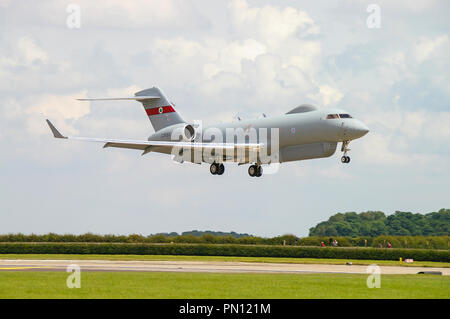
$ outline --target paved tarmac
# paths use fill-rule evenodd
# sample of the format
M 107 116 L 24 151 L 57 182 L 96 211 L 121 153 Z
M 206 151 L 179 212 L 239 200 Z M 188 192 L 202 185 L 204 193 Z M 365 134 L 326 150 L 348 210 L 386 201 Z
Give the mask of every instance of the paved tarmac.
M 242 262 L 188 261 L 119 261 L 97 260 L 0 260 L 0 271 L 66 271 L 67 267 L 74 264 L 79 266 L 82 271 L 104 271 L 113 272 L 117 271 L 150 272 L 191 272 L 214 273 L 327 273 L 362 274 L 367 274 L 367 266 L 357 265 L 302 264 L 274 263 Z M 380 266 L 381 274 L 416 274 L 422 271 L 439 271 L 448 276 L 450 273 L 450 268 L 385 266 Z

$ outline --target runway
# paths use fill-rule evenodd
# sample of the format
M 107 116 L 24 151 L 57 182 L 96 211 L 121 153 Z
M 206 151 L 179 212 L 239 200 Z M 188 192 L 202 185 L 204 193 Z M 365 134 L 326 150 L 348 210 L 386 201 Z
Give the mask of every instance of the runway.
M 289 274 L 298 273 L 331 273 L 354 274 L 367 274 L 367 266 L 363 265 L 341 265 L 317 264 L 264 263 L 254 262 L 226 262 L 204 261 L 119 261 L 97 260 L 0 260 L 0 271 L 65 271 L 69 265 L 78 265 L 82 271 L 131 272 L 179 272 L 222 273 L 285 273 Z M 422 271 L 440 271 L 444 275 L 448 276 L 450 273 L 450 268 L 418 267 L 386 266 L 380 266 L 381 274 L 416 274 Z

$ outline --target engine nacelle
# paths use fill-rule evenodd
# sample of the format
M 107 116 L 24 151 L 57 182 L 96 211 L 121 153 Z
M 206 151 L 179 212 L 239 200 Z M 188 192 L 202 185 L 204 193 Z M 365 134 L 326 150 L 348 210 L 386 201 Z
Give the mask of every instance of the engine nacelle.
M 194 127 L 191 124 L 186 124 L 182 130 L 183 139 L 187 141 L 192 141 L 195 139 L 196 135 L 196 131 Z

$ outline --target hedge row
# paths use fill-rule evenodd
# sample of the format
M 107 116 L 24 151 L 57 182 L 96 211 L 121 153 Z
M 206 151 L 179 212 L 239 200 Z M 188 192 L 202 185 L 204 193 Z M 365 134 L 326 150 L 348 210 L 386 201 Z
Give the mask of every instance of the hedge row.
M 366 247 L 383 248 L 387 247 L 387 243 L 391 243 L 394 248 L 412 248 L 435 249 L 450 249 L 450 236 L 383 236 L 385 235 L 373 238 L 367 237 L 332 237 L 337 240 L 340 247 Z M 297 243 L 302 246 L 312 246 L 319 245 L 322 241 L 328 246 L 330 237 L 313 236 L 313 237 L 298 238 Z
M 311 237 L 299 238 L 293 235 L 286 235 L 269 238 L 250 236 L 238 238 L 230 236 L 214 236 L 210 234 L 199 236 L 188 235 L 166 236 L 161 234 L 157 235 L 144 236 L 139 234 L 121 235 L 101 235 L 88 233 L 79 235 L 67 234 L 56 234 L 52 233 L 41 235 L 32 234 L 28 235 L 20 234 L 8 234 L 0 235 L 0 242 L 61 242 L 65 243 L 78 242 L 105 243 L 175 243 L 184 244 L 188 243 L 195 244 L 232 244 L 255 245 L 283 245 L 281 244 L 300 246 L 320 246 L 322 241 L 328 246 L 330 246 L 330 237 Z M 392 244 L 394 248 L 416 248 L 439 249 L 450 249 L 450 236 L 379 236 L 375 238 L 365 237 L 334 237 L 338 242 L 338 246 L 343 247 L 386 247 L 388 242 Z
M 420 261 L 450 262 L 450 252 L 446 250 L 412 249 L 361 248 L 311 247 L 292 246 L 244 245 L 198 244 L 149 244 L 85 243 L 0 243 L 0 254 L 107 254 L 160 255 L 185 255 L 208 256 L 237 256 L 260 257 L 280 257 L 313 258 L 354 259 L 379 260 L 394 260 L 410 258 Z

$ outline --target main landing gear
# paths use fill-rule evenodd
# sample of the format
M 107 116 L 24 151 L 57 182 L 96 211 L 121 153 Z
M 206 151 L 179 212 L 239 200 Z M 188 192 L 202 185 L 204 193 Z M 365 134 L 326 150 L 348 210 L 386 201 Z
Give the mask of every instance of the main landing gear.
M 223 174 L 225 170 L 225 166 L 221 163 L 213 163 L 212 165 L 211 163 L 210 170 L 211 174 L 216 175 L 221 175 Z
M 263 172 L 263 170 L 261 166 L 259 165 L 251 165 L 248 170 L 249 175 L 252 177 L 261 177 Z
M 344 163 L 349 163 L 350 161 L 350 157 L 348 156 L 342 156 L 341 158 L 341 162 Z
M 341 158 L 341 162 L 344 163 L 348 163 L 350 162 L 350 158 L 351 157 L 347 156 L 347 152 L 351 150 L 348 147 L 350 141 L 343 141 L 342 143 L 341 152 L 344 152 L 344 154 Z

